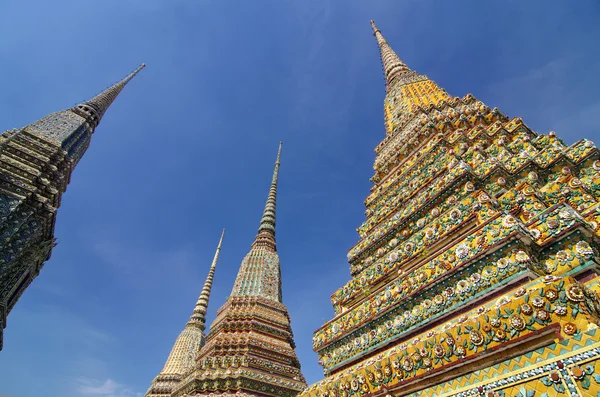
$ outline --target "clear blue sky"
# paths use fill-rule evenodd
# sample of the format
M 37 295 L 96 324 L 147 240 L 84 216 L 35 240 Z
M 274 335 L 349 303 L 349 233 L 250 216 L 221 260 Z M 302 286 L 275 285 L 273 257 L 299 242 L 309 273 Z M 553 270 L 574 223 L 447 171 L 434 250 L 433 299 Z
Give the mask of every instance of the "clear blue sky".
M 4 349 L 0 354 L 0 394 L 16 397 L 140 397 L 162 366 L 174 341 L 191 314 L 223 226 L 227 230 L 210 303 L 209 322 L 229 294 L 237 269 L 255 234 L 266 196 L 279 139 L 284 141 L 278 202 L 277 240 L 282 264 L 284 301 L 289 309 L 303 371 L 311 384 L 323 376 L 311 347 L 312 332 L 333 315 L 328 297 L 350 277 L 345 252 L 358 240 L 355 230 L 364 218 L 363 200 L 369 191 L 375 145 L 384 137 L 382 102 L 384 87 L 378 51 L 368 20 L 373 19 L 407 65 L 429 76 L 454 95 L 471 94 L 511 116 L 519 116 L 540 133 L 556 130 L 569 144 L 583 137 L 599 141 L 600 7 L 596 1 L 440 1 L 214 0 L 21 0 L 0 2 L 0 131 L 21 126 L 90 97 L 145 61 L 148 65 L 115 101 L 97 130 L 90 149 L 76 169 L 60 208 L 56 229 L 57 245 L 49 262 L 9 316 Z

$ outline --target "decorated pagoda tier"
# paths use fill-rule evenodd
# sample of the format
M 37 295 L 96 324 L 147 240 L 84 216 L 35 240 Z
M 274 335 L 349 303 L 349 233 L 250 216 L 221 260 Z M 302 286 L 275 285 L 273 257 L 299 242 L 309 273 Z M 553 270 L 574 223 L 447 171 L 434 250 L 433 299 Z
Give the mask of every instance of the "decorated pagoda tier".
M 511 119 L 468 94 L 462 98 L 452 97 L 425 76 L 411 71 L 391 49 L 376 26 L 372 25 L 380 48 L 387 85 L 384 106 L 386 136 L 376 149 L 374 184 L 366 201 L 366 220 L 358 229 L 360 240 L 348 253 L 352 279 L 331 296 L 336 316 L 314 333 L 313 346 L 327 378 L 307 388 L 302 397 L 485 395 L 489 397 L 545 397 L 557 395 L 597 397 L 600 390 L 600 346 L 598 285 L 600 221 L 600 153 L 592 142 L 584 139 L 568 147 L 556 134 L 541 135 L 531 130 L 518 118 Z
M 2 346 L 2 335 L 7 316 L 25 290 L 37 276 L 55 245 L 54 232 L 57 211 L 74 169 L 88 148 L 93 134 L 104 114 L 125 86 L 145 65 L 142 65 L 127 77 L 91 99 L 71 109 L 53 113 L 23 128 L 6 131 L 0 135 L 0 350 Z
M 231 295 L 218 312 L 206 340 L 196 359 L 195 369 L 187 374 L 173 391 L 173 396 L 257 396 L 294 397 L 307 386 L 300 369 L 300 365 L 294 350 L 295 346 L 287 308 L 282 302 L 280 264 L 275 241 L 275 218 L 277 186 L 281 149 L 280 145 L 270 190 L 257 235 L 250 251 L 242 261 Z

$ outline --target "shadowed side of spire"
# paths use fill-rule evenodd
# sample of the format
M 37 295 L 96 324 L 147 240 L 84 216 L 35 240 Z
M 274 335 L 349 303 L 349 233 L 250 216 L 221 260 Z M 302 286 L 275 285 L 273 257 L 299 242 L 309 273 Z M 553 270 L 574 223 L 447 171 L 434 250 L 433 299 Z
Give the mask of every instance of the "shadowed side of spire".
M 263 214 L 260 223 L 257 235 L 252 245 L 253 248 L 258 247 L 263 247 L 275 252 L 276 250 L 275 232 L 276 220 L 276 206 L 277 188 L 282 142 L 280 142 L 272 179 L 271 185 Z
M 225 229 L 223 229 L 212 263 L 200 295 L 193 312 L 186 326 L 192 326 L 197 327 L 204 331 L 205 327 L 205 319 L 215 271 L 220 252 L 225 231 Z
M 136 76 L 147 64 L 142 64 L 135 70 L 122 80 L 102 92 L 93 98 L 73 108 L 72 111 L 84 117 L 95 127 L 98 125 L 104 114 L 122 90 L 132 78 Z
M 384 38 L 380 30 L 378 29 L 373 20 L 370 21 L 380 50 L 382 64 L 386 80 L 386 86 L 388 87 L 401 75 L 405 73 L 412 72 L 400 59 Z

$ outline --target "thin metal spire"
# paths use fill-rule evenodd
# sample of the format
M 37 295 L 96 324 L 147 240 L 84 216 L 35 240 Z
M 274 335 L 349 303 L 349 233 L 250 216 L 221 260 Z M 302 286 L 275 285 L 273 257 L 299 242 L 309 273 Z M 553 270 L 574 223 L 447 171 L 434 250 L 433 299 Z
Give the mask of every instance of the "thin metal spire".
M 380 51 L 383 68 L 386 80 L 386 86 L 389 88 L 396 78 L 403 74 L 411 71 L 400 59 L 384 38 L 380 30 L 378 29 L 373 20 L 370 20 Z
M 257 235 L 252 246 L 255 247 L 264 247 L 276 252 L 275 234 L 276 218 L 276 204 L 277 190 L 278 176 L 280 164 L 282 142 L 280 142 L 276 160 L 271 184 L 268 196 L 260 223 Z
M 208 274 L 200 295 L 193 312 L 186 326 L 194 326 L 199 328 L 203 331 L 205 328 L 206 314 L 214 275 L 224 236 L 225 229 L 223 229 L 212 263 Z
M 95 127 L 96 127 L 109 107 L 111 105 L 122 90 L 132 78 L 136 76 L 147 64 L 143 63 L 135 70 L 122 80 L 110 87 L 91 99 L 71 109 L 76 113 L 84 117 Z

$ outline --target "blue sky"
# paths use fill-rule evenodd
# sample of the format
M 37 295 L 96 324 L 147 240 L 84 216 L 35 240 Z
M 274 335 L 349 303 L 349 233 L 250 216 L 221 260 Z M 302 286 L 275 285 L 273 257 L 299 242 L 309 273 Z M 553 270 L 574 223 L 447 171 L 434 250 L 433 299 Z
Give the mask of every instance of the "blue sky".
M 282 264 L 284 302 L 288 305 L 304 375 L 312 384 L 323 376 L 311 346 L 312 332 L 333 315 L 329 296 L 350 277 L 345 252 L 358 240 L 355 230 L 364 219 L 363 200 L 369 191 L 375 145 L 384 137 L 382 102 L 384 87 L 378 51 L 368 20 L 374 19 L 400 57 L 411 67 L 433 79 L 455 96 L 472 95 L 511 116 L 521 116 L 531 128 L 543 133 L 554 130 L 570 144 L 583 137 L 599 141 L 600 69 L 600 7 L 596 1 L 443 1 L 215 0 L 21 0 L 0 2 L 0 130 L 24 126 L 49 113 L 69 107 L 96 94 L 144 61 L 149 66 L 130 83 L 106 114 L 63 199 L 56 228 L 57 245 L 51 259 L 8 317 L 4 349 L 0 354 L 0 393 L 13 397 L 129 397 L 142 395 L 165 361 L 173 343 L 191 313 L 206 274 L 222 227 L 227 229 L 209 308 L 209 323 L 229 293 L 239 265 L 255 234 L 267 193 L 278 142 L 284 140 L 278 202 L 277 241 Z

